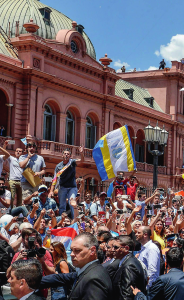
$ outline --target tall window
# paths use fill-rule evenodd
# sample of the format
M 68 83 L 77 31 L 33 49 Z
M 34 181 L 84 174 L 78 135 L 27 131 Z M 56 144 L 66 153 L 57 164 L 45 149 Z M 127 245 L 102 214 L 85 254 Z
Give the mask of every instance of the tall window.
M 66 122 L 66 138 L 65 140 L 66 144 L 73 145 L 74 143 L 74 128 L 75 128 L 74 126 L 75 122 L 74 124 L 74 119 L 72 114 L 68 109 L 67 113 Z
M 92 121 L 90 117 L 88 116 L 86 119 L 86 148 L 93 149 L 96 143 L 96 126 L 94 126 Z
M 44 117 L 44 123 L 43 138 L 44 140 L 55 141 L 56 125 L 56 115 L 54 115 L 50 106 L 46 104 L 45 106 Z

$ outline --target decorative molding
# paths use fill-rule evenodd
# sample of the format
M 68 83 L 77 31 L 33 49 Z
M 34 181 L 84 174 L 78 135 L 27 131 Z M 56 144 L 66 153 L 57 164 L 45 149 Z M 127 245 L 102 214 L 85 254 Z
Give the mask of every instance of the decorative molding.
M 41 60 L 37 58 L 33 58 L 33 67 L 41 70 Z

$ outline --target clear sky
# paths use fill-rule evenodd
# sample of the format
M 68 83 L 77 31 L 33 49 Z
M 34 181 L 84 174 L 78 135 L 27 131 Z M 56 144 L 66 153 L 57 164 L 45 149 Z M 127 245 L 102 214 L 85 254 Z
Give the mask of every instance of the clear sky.
M 91 40 L 96 50 L 97 60 L 102 57 L 106 52 L 112 60 L 111 66 L 117 70 L 123 65 L 127 66 L 127 70 L 136 67 L 137 70 L 145 70 L 157 68 L 162 58 L 166 60 L 167 66 L 170 66 L 170 60 L 180 60 L 184 55 L 184 17 L 183 12 L 184 2 L 181 0 L 120 0 L 55 0 L 51 1 L 47 0 L 40 0 L 45 4 L 57 9 L 70 18 L 85 27 L 85 31 Z

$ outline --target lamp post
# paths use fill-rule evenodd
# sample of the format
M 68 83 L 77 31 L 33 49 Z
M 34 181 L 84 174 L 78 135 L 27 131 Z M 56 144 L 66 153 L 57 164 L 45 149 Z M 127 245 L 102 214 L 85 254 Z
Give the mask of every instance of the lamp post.
M 153 189 L 154 191 L 157 187 L 157 183 L 158 165 L 158 156 L 160 156 L 164 154 L 164 150 L 167 145 L 168 135 L 169 134 L 165 129 L 163 124 L 163 129 L 162 129 L 158 126 L 158 122 L 157 120 L 157 125 L 153 128 L 150 124 L 150 120 L 148 126 L 144 128 L 145 138 L 145 139 L 148 144 L 148 152 L 152 154 L 153 156 L 153 163 L 154 167 L 153 176 Z M 151 150 L 151 143 L 155 144 L 154 145 L 154 150 Z M 158 150 L 158 146 L 161 145 L 161 151 Z

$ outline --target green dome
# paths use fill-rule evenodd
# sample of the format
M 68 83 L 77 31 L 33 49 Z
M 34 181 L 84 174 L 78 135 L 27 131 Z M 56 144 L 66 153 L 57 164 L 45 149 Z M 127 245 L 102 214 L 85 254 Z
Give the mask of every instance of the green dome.
M 10 37 L 15 37 L 16 25 L 16 21 L 19 21 L 19 34 L 26 33 L 23 24 L 29 22 L 32 16 L 34 22 L 40 27 L 36 34 L 46 39 L 55 39 L 57 34 L 59 30 L 64 29 L 72 29 L 72 20 L 63 14 L 56 10 L 50 7 L 43 4 L 37 0 L 0 0 L 0 26 L 3 28 L 7 35 L 9 35 L 9 21 L 10 23 Z M 87 48 L 87 52 L 92 58 L 96 59 L 96 55 L 94 47 L 88 36 L 87 36 L 85 32 L 81 32 L 86 43 Z M 47 8 L 46 12 L 50 13 L 50 20 L 44 17 L 44 8 Z

